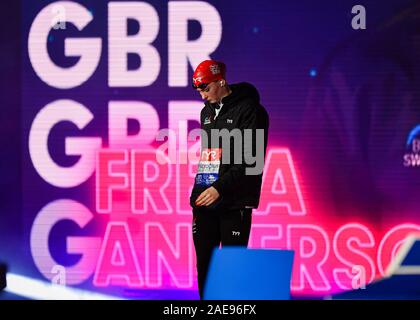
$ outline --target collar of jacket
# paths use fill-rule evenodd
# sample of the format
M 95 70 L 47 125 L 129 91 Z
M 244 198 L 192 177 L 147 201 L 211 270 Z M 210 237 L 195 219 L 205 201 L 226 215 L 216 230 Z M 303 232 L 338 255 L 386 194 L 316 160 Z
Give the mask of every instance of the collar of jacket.
M 235 99 L 234 93 L 234 89 L 230 88 L 232 90 L 230 94 L 221 99 L 222 104 L 223 102 L 223 107 L 219 114 L 219 116 L 223 113 L 224 113 L 231 107 L 232 103 Z M 219 106 L 220 107 L 218 103 L 211 103 L 207 102 L 206 104 L 211 110 L 214 116 L 215 114 L 215 108 L 216 110 Z

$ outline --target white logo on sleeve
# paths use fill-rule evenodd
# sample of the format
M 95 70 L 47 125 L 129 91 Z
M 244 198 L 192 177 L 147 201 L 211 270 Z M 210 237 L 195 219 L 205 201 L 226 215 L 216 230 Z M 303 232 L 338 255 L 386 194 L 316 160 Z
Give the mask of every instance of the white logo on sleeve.
M 211 121 L 210 117 L 206 117 L 204 120 L 204 125 L 210 124 L 211 122 Z
M 238 231 L 232 231 L 232 235 L 235 236 L 240 236 L 240 232 Z

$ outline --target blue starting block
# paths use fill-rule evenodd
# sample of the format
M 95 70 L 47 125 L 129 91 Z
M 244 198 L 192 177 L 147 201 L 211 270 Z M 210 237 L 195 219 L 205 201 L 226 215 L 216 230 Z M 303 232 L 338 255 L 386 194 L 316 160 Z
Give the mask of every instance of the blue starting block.
M 209 268 L 204 293 L 204 300 L 286 300 L 290 299 L 290 289 L 294 251 L 284 250 L 247 249 L 242 247 L 227 247 L 220 249 L 216 248 L 213 253 L 212 259 Z

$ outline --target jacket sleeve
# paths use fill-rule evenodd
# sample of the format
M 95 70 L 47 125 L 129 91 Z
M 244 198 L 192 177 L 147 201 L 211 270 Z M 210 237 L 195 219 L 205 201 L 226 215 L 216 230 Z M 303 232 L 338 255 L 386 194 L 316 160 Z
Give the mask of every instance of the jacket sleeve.
M 260 106 L 250 103 L 245 106 L 242 112 L 238 127 L 241 131 L 242 135 L 242 161 L 238 164 L 233 163 L 227 171 L 218 179 L 212 185 L 219 193 L 221 195 L 234 191 L 235 187 L 242 183 L 245 176 L 247 167 L 254 167 L 256 163 L 251 163 L 256 149 L 256 129 L 264 129 L 264 144 L 266 144 L 266 140 L 268 125 L 268 119 Z M 244 129 L 252 129 L 252 141 L 245 141 Z M 264 154 L 266 149 L 266 145 L 264 147 Z

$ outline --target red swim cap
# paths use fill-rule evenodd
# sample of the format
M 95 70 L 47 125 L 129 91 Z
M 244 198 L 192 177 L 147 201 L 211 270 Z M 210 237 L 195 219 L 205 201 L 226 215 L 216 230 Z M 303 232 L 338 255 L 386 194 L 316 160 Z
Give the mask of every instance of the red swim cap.
M 193 75 L 193 86 L 195 89 L 200 88 L 214 81 L 225 79 L 226 67 L 224 63 L 213 60 L 205 60 L 199 64 L 195 71 Z

